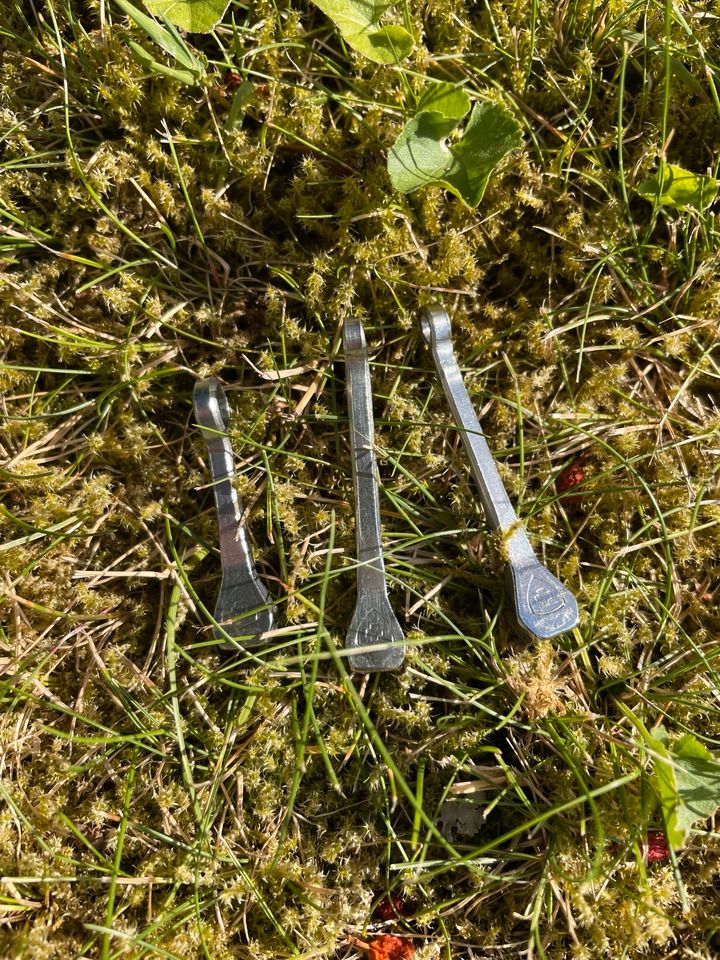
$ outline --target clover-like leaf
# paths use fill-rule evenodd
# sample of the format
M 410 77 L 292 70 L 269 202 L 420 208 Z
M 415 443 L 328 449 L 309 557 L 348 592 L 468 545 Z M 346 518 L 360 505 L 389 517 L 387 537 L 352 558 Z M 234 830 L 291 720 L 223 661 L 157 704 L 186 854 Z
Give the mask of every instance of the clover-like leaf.
M 653 781 L 660 799 L 668 841 L 675 850 L 683 845 L 694 823 L 711 817 L 720 805 L 720 763 L 696 738 L 688 734 L 671 744 L 664 727 L 656 727 L 649 744 L 653 750 Z
M 454 118 L 458 122 L 469 112 L 471 104 L 469 96 L 464 89 L 453 84 L 441 82 L 436 84 L 429 85 L 422 93 L 418 102 L 417 114 L 429 111 L 438 112 L 448 119 Z
M 469 98 L 465 92 L 448 84 L 440 84 L 421 97 L 419 104 L 420 110 L 404 127 L 388 155 L 387 169 L 393 186 L 403 193 L 409 193 L 424 185 L 436 184 L 447 188 L 471 208 L 477 206 L 482 198 L 493 170 L 508 153 L 521 145 L 520 129 L 511 116 L 500 106 L 487 102 L 476 104 L 461 136 L 448 146 L 447 140 L 469 108 Z
M 228 5 L 229 0 L 144 0 L 146 8 L 154 15 L 164 19 L 189 32 L 204 33 L 210 33 L 221 19 Z
M 380 64 L 390 64 L 399 62 L 409 54 L 414 44 L 411 34 L 402 27 L 395 25 L 380 26 L 379 22 L 382 15 L 392 4 L 375 0 L 313 0 L 316 6 L 333 21 L 348 44 L 369 59 Z
M 660 205 L 682 208 L 690 208 L 700 211 L 709 205 L 716 197 L 720 183 L 714 178 L 706 175 L 696 174 L 681 167 L 662 162 L 657 173 L 639 184 L 636 190 L 642 197 L 652 202 L 657 201 Z
M 406 124 L 388 155 L 387 168 L 394 187 L 404 193 L 409 193 L 424 185 L 439 183 L 443 183 L 453 164 L 453 157 L 445 143 L 445 138 L 457 127 L 457 121 L 453 118 L 448 119 L 437 111 L 427 111 L 418 114 Z
M 494 104 L 484 102 L 476 104 L 461 138 L 450 147 L 455 159 L 455 164 L 446 179 L 453 191 L 470 206 L 477 206 L 482 198 L 493 170 L 508 153 L 522 145 L 519 126 L 506 111 Z

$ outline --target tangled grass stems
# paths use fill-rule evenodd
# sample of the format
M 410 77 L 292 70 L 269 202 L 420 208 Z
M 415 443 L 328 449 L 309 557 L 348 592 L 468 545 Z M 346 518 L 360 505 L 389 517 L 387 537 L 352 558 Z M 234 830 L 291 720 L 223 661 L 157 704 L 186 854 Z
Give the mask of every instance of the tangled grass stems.
M 648 862 L 647 837 L 663 825 L 649 755 L 632 719 L 689 734 L 718 752 L 718 307 L 716 208 L 675 210 L 639 197 L 636 186 L 663 160 L 699 173 L 718 174 L 720 104 L 713 21 L 701 4 L 643 3 L 405 3 L 395 9 L 417 46 L 403 64 L 379 68 L 350 51 L 312 4 L 282 0 L 232 5 L 212 35 L 180 38 L 197 70 L 192 83 L 154 71 L 132 53 L 134 43 L 171 71 L 179 65 L 112 2 L 12 3 L 0 28 L 0 332 L 3 433 L 0 439 L 0 666 L 0 953 L 20 958 L 356 957 L 348 936 L 398 929 L 424 958 L 713 956 L 718 948 L 716 893 L 720 846 L 712 823 L 699 822 L 670 861 Z M 508 485 L 543 559 L 577 591 L 584 614 L 579 629 L 552 644 L 521 641 L 503 618 L 499 551 L 487 533 L 459 443 L 415 328 L 416 307 L 440 296 L 453 313 L 463 371 Z M 407 668 L 397 676 L 350 678 L 340 649 L 354 600 L 354 541 L 339 321 L 351 311 L 364 316 L 370 340 L 388 583 L 408 636 Z M 461 82 L 472 97 L 503 101 L 523 127 L 525 145 L 493 179 L 477 212 L 434 187 L 401 197 L 386 179 L 385 155 L 427 82 Z M 219 561 L 207 466 L 191 413 L 194 380 L 221 376 L 232 402 L 231 434 L 258 567 L 279 601 L 284 621 L 266 654 L 220 651 L 211 635 Z M 406 903 L 404 915 L 380 921 L 374 907 L 390 893 Z M 555 487 L 560 471 L 576 464 L 583 479 L 566 493 Z M 253 87 L 232 88 L 227 69 Z

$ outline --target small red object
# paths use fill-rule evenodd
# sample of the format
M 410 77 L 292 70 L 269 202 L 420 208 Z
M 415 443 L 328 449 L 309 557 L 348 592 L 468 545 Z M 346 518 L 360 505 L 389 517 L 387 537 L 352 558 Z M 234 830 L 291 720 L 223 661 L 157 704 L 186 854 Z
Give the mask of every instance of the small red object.
M 414 948 L 409 940 L 389 934 L 383 934 L 373 939 L 369 945 L 368 960 L 411 960 L 415 953 Z
M 374 910 L 374 915 L 378 920 L 386 921 L 398 918 L 405 914 L 405 904 L 403 899 L 397 894 L 388 894 L 379 901 Z
M 663 831 L 648 831 L 647 840 L 647 861 L 650 862 L 664 861 L 670 858 L 670 852 L 666 836 Z
M 228 68 L 225 72 L 223 78 L 225 85 L 228 89 L 235 89 L 241 85 L 243 81 L 242 75 Z
M 558 494 L 564 494 L 569 490 L 585 481 L 585 470 L 578 460 L 563 469 L 556 478 L 555 484 Z M 562 497 L 562 501 L 565 506 L 570 509 L 577 509 L 581 504 L 581 497 L 579 496 Z

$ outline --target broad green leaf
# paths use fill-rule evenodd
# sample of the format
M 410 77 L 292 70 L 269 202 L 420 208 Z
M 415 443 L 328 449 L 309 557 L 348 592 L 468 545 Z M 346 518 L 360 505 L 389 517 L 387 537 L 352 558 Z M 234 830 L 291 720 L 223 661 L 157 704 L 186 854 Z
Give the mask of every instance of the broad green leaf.
M 354 45 L 357 50 L 374 62 L 385 64 L 395 63 L 405 58 L 411 51 L 414 44 L 413 38 L 404 28 L 397 25 L 388 25 L 381 27 L 377 30 L 362 34 L 354 38 Z M 350 38 L 346 38 L 350 42 Z
M 715 199 L 720 183 L 714 178 L 689 171 L 677 166 L 662 162 L 656 174 L 638 185 L 637 190 L 640 195 L 651 202 L 656 201 L 661 205 L 695 209 L 701 211 Z
M 399 62 L 409 54 L 414 44 L 412 36 L 402 27 L 394 25 L 381 27 L 379 23 L 382 14 L 393 4 L 375 0 L 313 0 L 316 6 L 333 21 L 348 44 L 369 59 L 379 64 L 390 64 Z
M 445 139 L 453 132 L 464 113 L 458 93 L 468 97 L 463 91 L 439 90 L 435 98 L 421 99 L 420 104 L 430 102 L 435 107 L 445 105 L 449 116 L 436 109 L 421 111 L 406 124 L 389 153 L 387 167 L 393 186 L 403 193 L 409 193 L 424 185 L 437 184 L 450 190 L 470 207 L 476 207 L 483 196 L 492 171 L 506 154 L 521 145 L 520 130 L 514 120 L 500 106 L 486 102 L 476 104 L 462 135 L 455 143 L 448 145 Z
M 422 94 L 418 102 L 417 113 L 432 111 L 438 112 L 448 119 L 453 118 L 458 121 L 468 113 L 471 105 L 469 96 L 465 90 L 453 84 L 444 82 L 428 86 Z
M 654 730 L 650 744 L 654 752 L 654 783 L 660 798 L 668 841 L 675 850 L 683 845 L 694 823 L 711 817 L 720 805 L 720 764 L 702 744 L 689 734 L 682 737 L 674 743 L 670 743 L 666 732 L 662 726 Z
M 453 163 L 453 157 L 445 143 L 445 139 L 455 128 L 458 122 L 453 118 L 447 119 L 440 113 L 433 111 L 426 111 L 418 114 L 406 124 L 388 155 L 387 168 L 394 187 L 405 194 L 425 185 L 443 182 Z
M 221 19 L 228 5 L 229 0 L 144 0 L 146 8 L 154 15 L 167 20 L 188 32 L 209 33 Z
M 450 148 L 456 160 L 453 169 L 446 178 L 450 188 L 471 207 L 477 206 L 481 201 L 493 170 L 508 153 L 521 146 L 520 129 L 512 118 L 500 106 L 485 102 L 475 105 L 462 137 Z
M 255 87 L 249 80 L 244 79 L 236 91 L 234 95 L 226 123 L 227 128 L 231 129 L 241 124 L 245 105 L 253 98 L 255 91 Z

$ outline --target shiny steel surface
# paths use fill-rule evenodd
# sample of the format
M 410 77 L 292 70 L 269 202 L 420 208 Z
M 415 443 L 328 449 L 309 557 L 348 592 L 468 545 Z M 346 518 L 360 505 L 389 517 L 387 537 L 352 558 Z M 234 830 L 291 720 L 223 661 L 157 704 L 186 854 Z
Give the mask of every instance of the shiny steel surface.
M 430 346 L 438 375 L 465 448 L 489 526 L 503 535 L 502 551 L 506 562 L 506 588 L 517 624 L 531 635 L 542 638 L 552 637 L 572 629 L 578 623 L 578 608 L 574 596 L 538 560 L 508 496 L 464 384 L 453 348 L 450 320 L 446 311 L 437 304 L 421 311 L 420 324 L 423 337 Z
M 261 635 L 275 627 L 275 607 L 267 590 L 258 577 L 248 543 L 240 498 L 233 484 L 235 472 L 233 451 L 227 434 L 229 415 L 228 403 L 220 382 L 214 377 L 195 383 L 193 395 L 196 422 L 200 427 L 207 446 L 219 527 L 219 544 L 222 567 L 222 579 L 214 616 L 220 626 L 214 629 L 214 636 L 228 647 L 236 647 L 228 638 L 235 638 L 241 641 L 243 646 L 256 647 L 263 642 Z
M 388 600 L 382 547 L 378 476 L 374 445 L 374 425 L 370 373 L 366 341 L 362 324 L 358 318 L 348 318 L 343 325 L 343 344 L 345 357 L 356 528 L 357 556 L 357 597 L 355 610 L 346 637 L 346 648 L 355 650 L 348 658 L 352 669 L 364 672 L 400 669 L 404 655 L 403 633 Z

